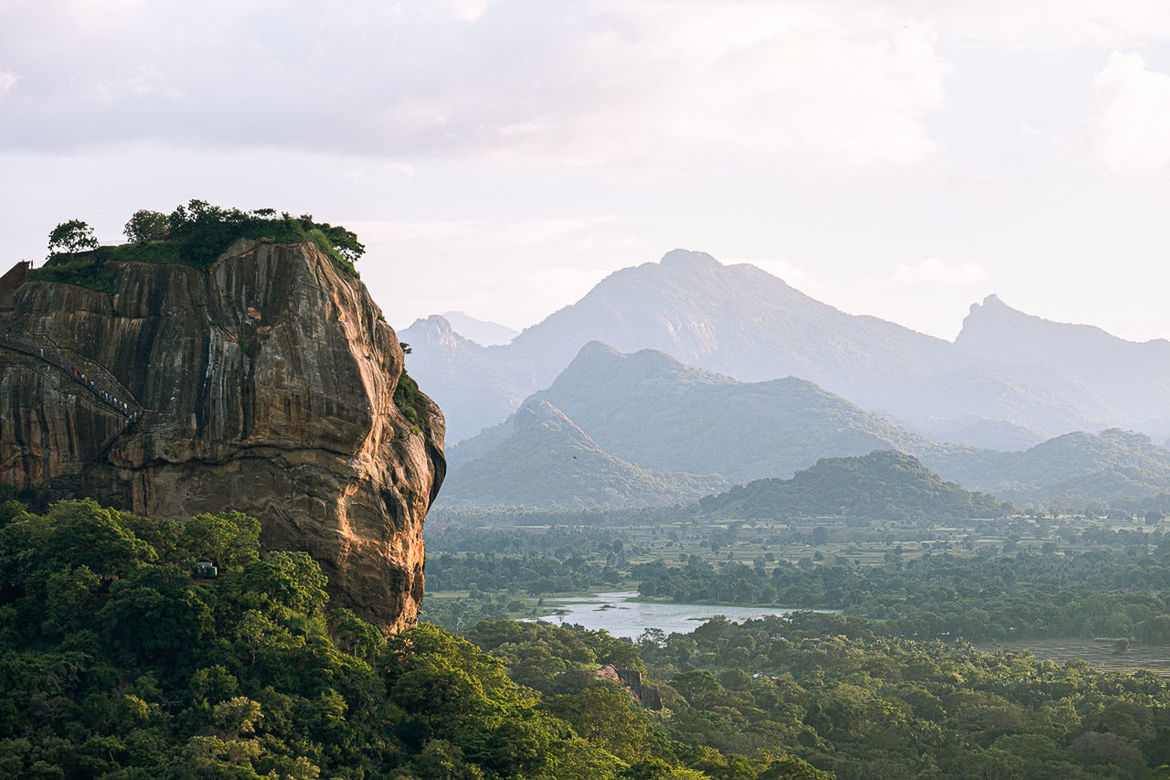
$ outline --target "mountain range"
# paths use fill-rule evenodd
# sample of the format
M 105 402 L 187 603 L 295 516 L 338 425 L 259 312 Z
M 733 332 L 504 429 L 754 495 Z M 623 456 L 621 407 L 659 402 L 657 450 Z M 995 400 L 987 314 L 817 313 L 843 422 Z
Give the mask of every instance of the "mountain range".
M 607 453 L 551 403 L 530 398 L 500 427 L 497 438 L 482 457 L 474 458 L 453 469 L 459 477 L 448 481 L 441 496 L 444 507 L 535 507 L 559 509 L 631 508 L 684 503 L 727 487 L 727 480 L 714 476 L 655 473 Z
M 624 353 L 653 348 L 690 365 L 750 383 L 796 376 L 929 438 L 1001 449 L 1022 449 L 1065 432 L 1135 425 L 1153 417 L 1154 403 L 1137 405 L 1119 377 L 1111 386 L 1101 378 L 1110 369 L 1088 369 L 1097 352 L 1087 351 L 1071 369 L 1059 361 L 1030 359 L 1045 350 L 1042 342 L 1031 352 L 999 354 L 994 344 L 1023 315 L 1003 305 L 984 305 L 970 315 L 964 334 L 955 344 L 870 316 L 850 315 L 817 301 L 752 265 L 724 265 L 705 253 L 676 249 L 657 262 L 619 270 L 598 283 L 586 296 L 520 333 L 506 345 L 484 346 L 462 336 L 441 316 L 417 321 L 400 335 L 414 347 L 409 370 L 435 394 L 447 414 L 449 441 L 458 442 L 507 417 L 530 394 L 548 386 L 589 341 L 599 340 Z M 1073 345 L 1086 334 L 1077 328 L 1028 318 L 1043 325 L 1021 335 L 1056 333 Z M 1134 354 L 1158 356 L 1170 343 L 1135 344 L 1115 339 Z
M 919 455 L 939 447 L 806 381 L 790 377 L 751 384 L 688 366 L 661 352 L 647 349 L 627 356 L 597 341 L 588 343 L 549 387 L 531 398 L 553 405 L 607 452 L 648 469 L 718 475 L 732 481 L 791 475 L 826 456 L 862 455 L 877 449 L 897 449 Z M 449 449 L 448 458 L 453 470 L 468 461 L 483 456 L 510 435 L 512 424 L 509 420 Z
M 1079 432 L 1063 435 L 1020 452 L 1005 452 L 934 442 L 865 411 L 807 381 L 793 378 L 747 383 L 685 365 L 661 352 L 646 349 L 627 356 L 600 342 L 590 342 L 547 389 L 534 394 L 508 420 L 448 449 L 449 472 L 440 504 L 584 508 L 607 508 L 677 504 L 695 499 L 703 488 L 753 480 L 787 478 L 824 458 L 866 455 L 876 450 L 895 450 L 914 456 L 944 479 L 1024 505 L 1057 503 L 1075 508 L 1092 499 L 1125 504 L 1170 491 L 1170 452 L 1156 445 L 1146 435 L 1111 429 L 1098 434 Z

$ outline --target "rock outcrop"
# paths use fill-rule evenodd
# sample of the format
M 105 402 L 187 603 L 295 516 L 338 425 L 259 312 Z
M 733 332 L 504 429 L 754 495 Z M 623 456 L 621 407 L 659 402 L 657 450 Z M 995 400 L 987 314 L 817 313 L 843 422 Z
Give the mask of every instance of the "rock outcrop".
M 329 575 L 332 601 L 393 632 L 415 624 L 423 591 L 423 521 L 444 477 L 444 421 L 436 405 L 420 393 L 399 394 L 400 409 L 394 398 L 404 367 L 403 349 L 359 280 L 340 272 L 314 245 L 239 240 L 206 271 L 181 264 L 106 261 L 103 271 L 112 284 L 112 294 L 58 282 L 31 280 L 21 285 L 0 317 L 0 481 L 37 507 L 60 498 L 84 496 L 152 517 L 184 519 L 200 512 L 238 509 L 261 519 L 265 547 L 308 551 Z

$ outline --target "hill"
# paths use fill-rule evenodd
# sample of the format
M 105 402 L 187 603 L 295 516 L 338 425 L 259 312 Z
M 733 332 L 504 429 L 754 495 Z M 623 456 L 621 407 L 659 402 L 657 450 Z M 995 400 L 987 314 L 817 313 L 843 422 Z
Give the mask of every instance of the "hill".
M 859 457 L 825 458 L 788 480 L 774 479 L 757 480 L 718 495 L 700 499 L 699 508 L 704 515 L 744 518 L 768 518 L 841 516 L 895 521 L 918 520 L 943 521 L 1005 515 L 1011 510 L 1011 506 L 983 493 L 973 493 L 936 475 L 911 456 L 887 449 Z
M 788 476 L 826 456 L 864 454 L 876 449 L 896 449 L 921 454 L 937 446 L 806 381 L 793 377 L 750 383 L 687 366 L 660 351 L 644 350 L 626 356 L 596 341 L 587 344 L 548 389 L 534 395 L 555 404 L 592 436 L 603 449 L 648 469 L 719 474 L 733 481 Z
M 970 488 L 991 492 L 1000 497 L 1019 503 L 1031 501 L 1047 504 L 1061 497 L 1102 501 L 1113 504 L 1129 504 L 1163 493 L 1170 493 L 1170 451 L 1156 445 L 1144 434 L 1111 429 L 1096 434 L 1076 432 L 1057 437 L 1022 452 L 962 451 L 932 453 L 923 460 L 946 478 L 958 481 Z
M 571 509 L 606 509 L 669 505 L 693 500 L 727 483 L 717 477 L 652 472 L 607 453 L 563 413 L 549 402 L 531 398 L 487 439 L 471 457 L 453 463 L 439 505 L 449 507 L 529 507 Z

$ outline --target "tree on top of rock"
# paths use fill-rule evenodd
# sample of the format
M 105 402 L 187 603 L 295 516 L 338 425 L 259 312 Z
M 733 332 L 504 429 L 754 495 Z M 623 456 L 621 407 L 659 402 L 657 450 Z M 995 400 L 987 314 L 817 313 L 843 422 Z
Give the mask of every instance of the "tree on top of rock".
M 143 209 L 135 212 L 124 228 L 124 233 L 130 242 L 138 244 L 167 239 L 170 228 L 170 223 L 167 215 L 160 212 Z
M 80 251 L 94 249 L 99 245 L 92 228 L 85 221 L 74 219 L 59 224 L 52 230 L 49 236 L 49 247 L 50 256 L 63 252 L 73 254 Z

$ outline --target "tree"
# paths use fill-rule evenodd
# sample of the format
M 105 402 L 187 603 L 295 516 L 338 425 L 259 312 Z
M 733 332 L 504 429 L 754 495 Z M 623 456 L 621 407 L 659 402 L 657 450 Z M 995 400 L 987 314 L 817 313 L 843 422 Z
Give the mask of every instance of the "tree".
M 169 235 L 170 227 L 168 216 L 160 212 L 142 209 L 135 212 L 124 228 L 124 234 L 130 242 L 139 244 L 166 239 Z
M 93 249 L 98 246 L 98 242 L 91 227 L 82 220 L 74 219 L 59 224 L 52 230 L 49 236 L 49 247 L 50 257 L 61 252 L 67 252 L 71 254 L 84 250 Z

